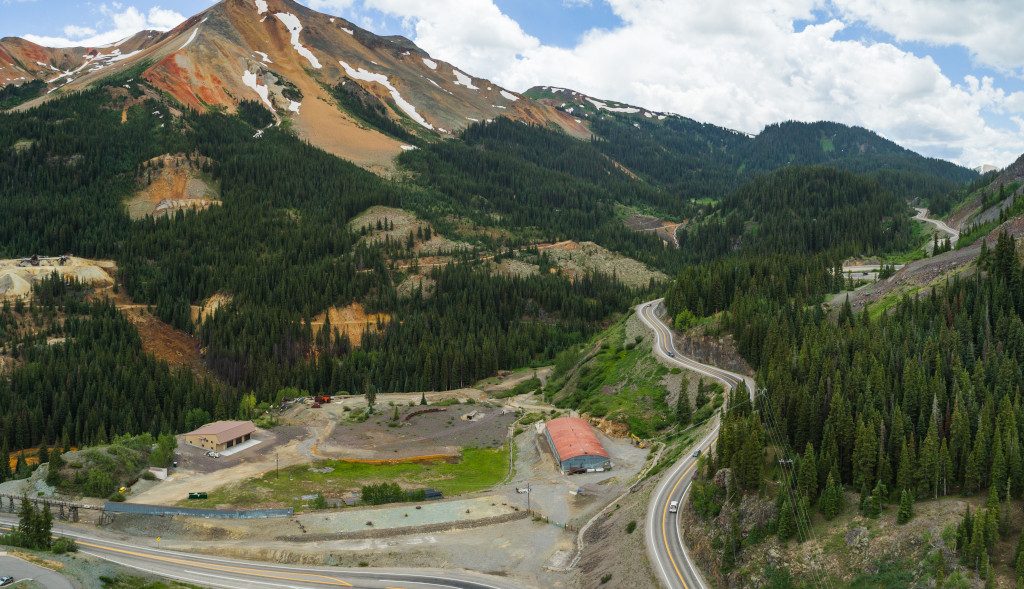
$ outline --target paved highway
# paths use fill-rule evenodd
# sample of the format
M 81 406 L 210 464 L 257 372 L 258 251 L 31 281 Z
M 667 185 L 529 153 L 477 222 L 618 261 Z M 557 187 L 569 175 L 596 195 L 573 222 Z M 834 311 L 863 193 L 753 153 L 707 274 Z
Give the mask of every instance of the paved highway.
M 645 539 L 649 557 L 662 584 L 671 589 L 702 589 L 709 587 L 689 555 L 679 530 L 678 515 L 669 512 L 670 503 L 677 500 L 682 506 L 690 488 L 697 461 L 692 452 L 698 449 L 703 453 L 712 447 L 718 437 L 719 421 L 715 416 L 711 432 L 696 445 L 685 453 L 685 457 L 670 468 L 653 492 L 647 514 Z M 721 383 L 729 391 L 745 381 L 752 396 L 756 386 L 751 378 L 701 363 L 683 356 L 675 349 L 672 331 L 655 313 L 664 301 L 661 299 L 636 306 L 637 315 L 655 334 L 653 352 L 667 362 Z
M 144 547 L 137 543 L 130 544 L 105 538 L 81 528 L 54 525 L 54 534 L 75 538 L 81 553 L 93 556 L 145 573 L 201 586 L 228 589 L 262 589 L 274 587 L 292 589 L 319 589 L 345 587 L 364 589 L 519 589 L 525 586 L 509 580 L 466 572 L 406 569 L 345 569 L 333 567 L 294 566 L 248 561 Z M 0 517 L 0 527 L 8 527 L 17 520 L 5 515 Z

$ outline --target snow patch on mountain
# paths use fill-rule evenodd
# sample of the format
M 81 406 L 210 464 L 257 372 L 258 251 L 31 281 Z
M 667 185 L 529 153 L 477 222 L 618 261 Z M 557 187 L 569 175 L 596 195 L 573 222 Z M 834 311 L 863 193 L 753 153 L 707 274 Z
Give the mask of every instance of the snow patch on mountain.
M 266 0 L 254 0 L 259 14 L 265 14 L 268 10 L 268 5 Z
M 300 34 L 303 28 L 301 22 L 295 15 L 288 13 L 275 13 L 275 15 L 289 30 L 291 34 L 291 44 L 299 54 L 306 58 L 315 69 L 321 69 L 322 66 L 316 56 L 307 48 L 300 43 Z
M 421 116 L 413 105 L 403 98 L 395 86 L 391 83 L 386 75 L 371 72 L 362 68 L 354 69 L 349 64 L 344 61 L 339 61 L 348 76 L 353 79 L 362 81 L 373 82 L 380 84 L 388 90 L 397 106 L 410 117 L 422 126 L 433 131 L 434 127 Z
M 518 96 L 515 95 L 505 90 L 501 90 L 500 92 L 501 96 L 508 100 L 513 101 L 513 102 L 518 100 Z
M 640 112 L 640 108 L 630 107 L 612 107 L 603 102 L 587 96 L 586 100 L 592 103 L 598 109 L 612 112 L 630 114 L 635 114 Z
M 437 62 L 436 62 L 431 59 L 427 58 L 423 58 L 422 60 L 425 65 L 432 70 L 436 70 L 438 66 Z
M 454 74 L 456 78 L 455 84 L 461 86 L 465 87 L 472 90 L 479 90 L 479 88 L 473 85 L 471 77 L 457 69 L 453 69 Z
M 179 49 L 180 50 L 184 49 L 190 45 L 196 38 L 201 27 L 196 27 L 193 31 L 188 39 Z
M 243 72 L 242 77 L 243 83 L 257 93 L 260 97 L 265 105 L 274 113 L 274 108 L 269 97 L 269 89 L 267 86 L 259 84 L 258 75 L 255 73 L 247 70 Z

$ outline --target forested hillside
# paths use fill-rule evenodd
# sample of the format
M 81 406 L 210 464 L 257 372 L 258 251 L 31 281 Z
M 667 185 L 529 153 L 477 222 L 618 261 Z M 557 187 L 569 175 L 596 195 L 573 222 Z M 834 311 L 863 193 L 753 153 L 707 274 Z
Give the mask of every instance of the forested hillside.
M 679 234 L 682 255 L 693 261 L 709 260 L 737 251 L 745 253 L 811 253 L 828 252 L 836 256 L 871 254 L 902 249 L 911 245 L 910 211 L 905 199 L 868 177 L 828 167 L 788 167 L 759 177 L 724 197 L 716 214 L 695 223 L 686 231 Z
M 595 241 L 609 248 L 663 269 L 678 268 L 677 256 L 664 249 L 657 236 L 629 231 L 616 212 L 616 204 L 636 205 L 678 215 L 692 210 L 691 206 L 668 191 L 633 178 L 600 153 L 592 144 L 575 140 L 559 132 L 498 118 L 495 122 L 475 124 L 465 131 L 461 141 L 439 142 L 405 154 L 400 159 L 403 166 L 414 172 L 419 184 L 446 195 L 457 211 L 484 225 L 511 229 L 521 236 L 519 241 L 551 241 L 560 238 Z
M 185 331 L 195 331 L 206 350 L 205 362 L 225 385 L 205 385 L 141 355 L 133 326 L 104 304 L 59 311 L 79 318 L 55 331 L 71 333 L 67 344 L 40 349 L 18 344 L 14 373 L 0 378 L 11 409 L 0 422 L 0 438 L 16 449 L 67 436 L 73 444 L 97 442 L 100 424 L 111 434 L 179 430 L 185 410 L 198 406 L 215 415 L 231 416 L 238 387 L 254 390 L 267 401 L 284 385 L 324 391 L 405 390 L 458 387 L 495 372 L 551 358 L 562 348 L 587 337 L 640 295 L 605 276 L 584 276 L 574 280 L 547 273 L 518 278 L 495 274 L 468 254 L 464 264 L 431 270 L 432 292 L 400 297 L 395 289 L 405 274 L 393 266 L 394 244 L 362 240 L 347 223 L 371 205 L 405 206 L 431 219 L 473 210 L 429 185 L 391 183 L 304 143 L 283 129 L 271 128 L 260 134 L 241 119 L 220 114 L 171 116 L 165 105 L 133 90 L 136 104 L 123 110 L 112 106 L 111 88 L 126 80 L 112 78 L 111 85 L 49 102 L 29 112 L 0 115 L 0 255 L 11 258 L 69 252 L 118 262 L 118 287 L 136 303 L 152 305 L 158 317 Z M 610 222 L 611 193 L 566 172 L 551 172 L 547 180 L 564 183 L 523 207 L 496 208 L 486 212 L 517 219 L 514 228 L 544 233 L 522 238 L 581 236 L 663 261 L 660 242 Z M 164 153 L 180 153 L 204 162 L 211 180 L 220 186 L 223 206 L 132 223 L 125 211 L 124 200 L 136 190 L 142 163 Z M 359 349 L 328 326 L 314 338 L 311 319 L 328 308 L 354 302 L 401 317 L 381 332 L 364 338 Z M 97 379 L 119 364 L 134 374 L 133 390 L 104 380 L 57 389 L 55 383 L 72 380 L 79 364 L 95 366 Z M 233 301 L 197 328 L 189 310 L 216 293 L 228 293 Z M 123 396 L 134 390 L 165 390 L 171 386 L 182 390 L 157 404 Z M 544 136 L 571 146 L 577 143 L 551 132 Z M 102 381 L 105 401 L 95 403 Z M 13 319 L 11 333 L 21 332 Z
M 598 140 L 594 144 L 605 153 L 654 183 L 665 186 L 687 200 L 717 199 L 760 174 L 788 166 L 824 165 L 870 176 L 885 188 L 906 198 L 940 202 L 957 187 L 978 177 L 973 171 L 946 161 L 923 157 L 863 128 L 825 121 L 810 123 L 790 121 L 766 126 L 756 137 L 673 114 L 652 112 L 644 108 L 603 101 L 566 89 L 539 86 L 528 91 L 527 95 L 587 121 Z
M 718 469 L 730 467 L 744 493 L 773 500 L 778 514 L 765 528 L 745 532 L 742 520 L 720 533 L 740 544 L 768 534 L 777 534 L 781 540 L 808 539 L 813 522 L 852 510 L 874 518 L 890 504 L 899 504 L 899 522 L 913 517 L 913 503 L 950 495 L 987 496 L 986 508 L 965 518 L 953 543 L 963 564 L 985 577 L 993 565 L 1008 566 L 1024 562 L 1019 555 L 996 554 L 995 545 L 1011 534 L 1007 500 L 1024 497 L 1024 411 L 1020 365 L 1024 360 L 1024 272 L 1014 240 L 1004 234 L 990 251 L 986 246 L 978 263 L 981 273 L 946 282 L 919 299 L 906 300 L 875 320 L 868 309 L 856 316 L 844 307 L 837 318 L 823 313 L 817 302 L 821 294 L 835 289 L 823 259 L 801 256 L 746 260 L 733 258 L 688 269 L 677 280 L 666 299 L 671 313 L 682 318 L 725 312 L 721 324 L 735 336 L 740 353 L 756 368 L 760 393 L 754 411 L 740 400 L 725 418 L 714 456 L 704 465 L 694 507 L 703 518 L 719 512 L 726 498 L 711 480 Z M 798 458 L 794 466 L 775 469 L 763 459 L 766 453 Z M 718 562 L 726 573 L 743 562 L 742 552 L 731 552 Z M 843 487 L 861 495 L 860 508 L 842 499 Z
M 773 166 L 793 163 L 766 140 L 756 151 L 757 166 L 744 160 L 757 143 L 744 135 L 679 117 L 590 118 L 595 137 L 583 142 L 557 130 L 502 118 L 469 126 L 457 139 L 416 141 L 398 160 L 399 179 L 386 180 L 305 143 L 257 102 L 243 101 L 238 116 L 190 111 L 136 80 L 145 62 L 88 90 L 48 101 L 31 111 L 0 114 L 0 255 L 9 258 L 67 253 L 117 262 L 117 295 L 151 308 L 162 321 L 199 338 L 205 364 L 219 382 L 203 382 L 142 356 L 135 331 L 109 304 L 52 302 L 46 312 L 62 318 L 49 328 L 67 342 L 42 348 L 33 344 L 21 310 L 3 316 L 14 372 L 3 378 L 14 409 L 2 417 L 0 435 L 13 449 L 66 438 L 72 443 L 92 443 L 107 435 L 178 430 L 186 410 L 199 407 L 219 417 L 232 415 L 239 390 L 254 390 L 260 400 L 271 400 L 282 386 L 329 392 L 400 391 L 459 387 L 496 371 L 551 360 L 561 350 L 585 340 L 637 300 L 657 293 L 657 285 L 627 288 L 610 274 L 563 274 L 539 256 L 538 272 L 517 275 L 494 271 L 504 254 L 562 240 L 590 241 L 659 269 L 688 277 L 668 297 L 673 308 L 691 307 L 701 317 L 732 309 L 745 292 L 810 303 L 839 286 L 833 267 L 843 255 L 879 253 L 911 245 L 907 190 L 882 175 L 919 173 L 939 184 L 955 180 L 960 172 L 888 146 L 856 153 L 852 143 L 834 143 L 861 175 L 800 148 L 798 159 L 835 164 L 830 167 Z M 220 190 L 216 206 L 132 221 L 124 205 L 150 174 L 146 162 L 174 153 Z M 407 210 L 461 241 L 444 263 L 418 270 L 417 251 L 393 240 L 368 239 L 351 220 L 377 204 Z M 103 367 L 108 351 L 140 374 L 136 388 L 180 391 L 155 405 L 136 401 L 119 382 L 108 383 L 110 404 L 92 402 L 98 385 L 29 386 L 29 374 L 44 374 L 51 384 L 77 378 L 68 356 Z M 364 333 L 356 343 L 328 321 L 312 326 L 316 317 L 354 303 L 396 319 Z M 689 220 L 676 251 L 654 234 L 625 227 L 623 209 Z M 394 136 L 411 140 L 359 96 L 336 89 L 341 108 Z M 231 301 L 199 323 L 194 311 L 215 295 Z M 399 289 L 411 277 L 430 288 Z M 800 127 L 809 138 L 829 129 Z M 117 339 L 110 351 L 98 342 Z

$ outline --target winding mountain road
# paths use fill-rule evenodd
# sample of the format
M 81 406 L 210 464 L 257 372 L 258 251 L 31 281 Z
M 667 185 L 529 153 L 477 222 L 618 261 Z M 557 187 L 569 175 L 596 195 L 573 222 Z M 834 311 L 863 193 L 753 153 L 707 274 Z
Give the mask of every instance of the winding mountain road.
M 915 220 L 924 222 L 932 225 L 941 232 L 945 233 L 949 236 L 951 244 L 955 246 L 960 237 L 960 232 L 939 219 L 935 219 L 928 216 L 929 211 L 924 208 L 916 208 L 917 214 L 912 218 Z
M 253 562 L 208 555 L 178 552 L 143 546 L 140 542 L 128 543 L 112 540 L 76 527 L 55 525 L 54 534 L 74 538 L 78 544 L 81 553 L 103 559 L 134 570 L 199 586 L 223 589 L 261 589 L 271 587 L 291 589 L 320 589 L 340 587 L 366 589 L 410 589 L 415 588 L 442 589 L 519 589 L 524 586 L 508 579 L 459 571 L 403 569 L 377 569 L 371 568 L 351 569 Z M 17 524 L 17 519 L 3 514 L 0 518 L 0 527 L 11 527 Z
M 662 584 L 670 589 L 704 589 L 709 587 L 695 563 L 691 559 L 679 529 L 678 513 L 670 513 L 670 505 L 674 500 L 682 507 L 688 494 L 698 459 L 690 453 L 696 450 L 707 451 L 717 440 L 720 424 L 717 415 L 710 433 L 689 451 L 684 458 L 670 468 L 652 494 L 646 518 L 646 529 L 645 540 L 649 557 Z M 656 356 L 671 364 L 722 383 L 727 390 L 732 390 L 745 382 L 752 399 L 756 385 L 751 378 L 699 362 L 681 355 L 675 348 L 672 331 L 655 313 L 662 304 L 663 298 L 636 306 L 636 312 L 644 324 L 655 333 L 653 349 Z

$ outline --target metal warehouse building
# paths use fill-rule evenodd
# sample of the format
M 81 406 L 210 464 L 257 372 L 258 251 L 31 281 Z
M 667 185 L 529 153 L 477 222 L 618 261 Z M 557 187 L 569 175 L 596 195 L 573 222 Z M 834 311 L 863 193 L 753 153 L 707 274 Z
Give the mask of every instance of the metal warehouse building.
M 209 450 L 222 451 L 250 440 L 256 428 L 252 422 L 246 421 L 221 421 L 211 423 L 185 435 L 186 444 Z
M 578 469 L 606 469 L 611 467 L 610 455 L 604 448 L 591 427 L 585 420 L 575 417 L 562 417 L 547 422 L 544 427 L 544 434 L 561 469 L 565 473 Z

